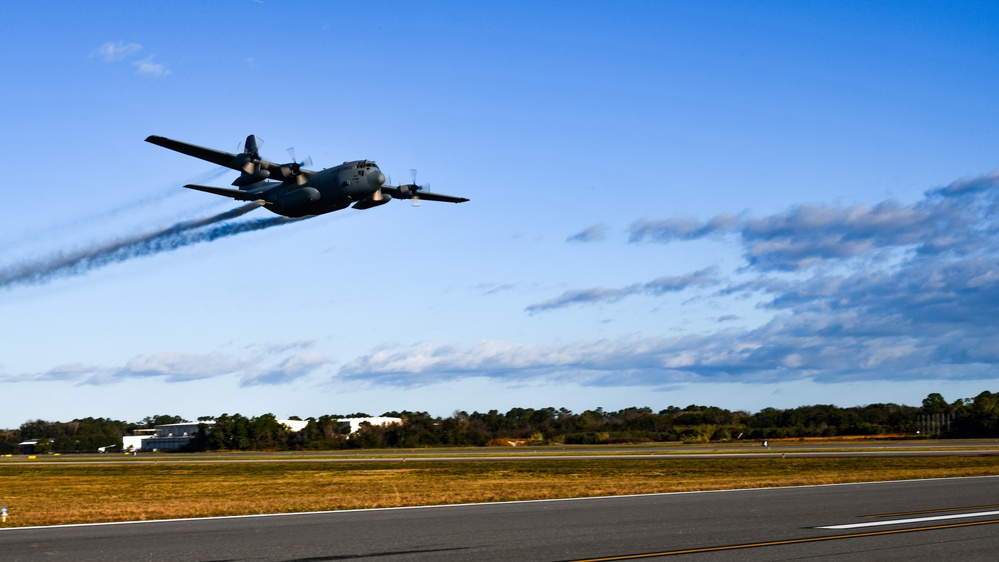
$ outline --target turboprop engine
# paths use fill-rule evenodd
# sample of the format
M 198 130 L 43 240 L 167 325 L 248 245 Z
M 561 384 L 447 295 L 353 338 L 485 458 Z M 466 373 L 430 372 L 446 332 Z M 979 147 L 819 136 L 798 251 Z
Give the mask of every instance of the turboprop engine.
M 391 200 L 391 196 L 387 194 L 383 194 L 380 189 L 367 198 L 356 203 L 351 207 L 355 209 L 364 210 L 385 204 Z

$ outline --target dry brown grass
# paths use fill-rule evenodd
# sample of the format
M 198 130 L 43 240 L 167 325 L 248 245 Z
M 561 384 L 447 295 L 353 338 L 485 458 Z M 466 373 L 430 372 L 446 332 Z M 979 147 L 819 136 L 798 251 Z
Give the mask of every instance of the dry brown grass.
M 999 460 L 993 457 L 919 457 L 915 458 L 772 458 L 635 460 L 610 458 L 597 460 L 523 460 L 407 463 L 397 460 L 374 463 L 262 463 L 176 464 L 20 465 L 13 463 L 0 465 L 0 502 L 9 505 L 11 516 L 5 526 L 20 526 L 210 516 L 575 497 L 749 487 L 762 487 L 898 479 L 999 474 Z

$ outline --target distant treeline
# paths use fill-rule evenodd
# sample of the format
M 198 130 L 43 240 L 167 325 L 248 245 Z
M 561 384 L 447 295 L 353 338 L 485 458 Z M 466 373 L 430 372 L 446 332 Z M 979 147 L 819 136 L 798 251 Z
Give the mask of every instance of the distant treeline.
M 948 402 L 938 393 L 929 394 L 920 407 L 892 404 L 876 404 L 845 408 L 829 405 L 816 405 L 785 409 L 766 408 L 754 414 L 709 406 L 670 407 L 656 412 L 644 406 L 609 412 L 601 408 L 575 413 L 563 408 L 514 408 L 503 414 L 495 410 L 484 413 L 459 411 L 449 417 L 434 417 L 425 412 L 387 412 L 381 415 L 402 418 L 405 423 L 383 427 L 364 424 L 354 435 L 338 419 L 370 416 L 360 413 L 309 418 L 306 428 L 293 433 L 270 414 L 250 418 L 238 414 L 202 417 L 199 421 L 215 421 L 210 430 L 202 429 L 188 447 L 188 451 L 233 450 L 325 450 L 353 448 L 483 446 L 528 441 L 540 444 L 586 444 L 671 441 L 698 443 L 730 440 L 850 436 L 892 436 L 958 438 L 999 437 L 999 394 L 985 391 L 975 397 Z M 156 425 L 189 421 L 176 416 L 157 415 L 132 423 L 102 418 L 85 418 L 68 422 L 28 421 L 16 430 L 0 431 L 0 454 L 15 453 L 21 440 L 39 439 L 34 452 L 92 452 L 109 445 L 121 446 L 121 437 Z

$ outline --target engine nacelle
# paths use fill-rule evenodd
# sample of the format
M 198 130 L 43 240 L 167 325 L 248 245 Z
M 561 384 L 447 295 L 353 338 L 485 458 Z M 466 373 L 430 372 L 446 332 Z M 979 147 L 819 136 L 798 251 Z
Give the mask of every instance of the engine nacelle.
M 419 197 L 419 193 L 422 188 L 414 184 L 406 184 L 398 186 L 399 197 L 403 199 L 411 199 L 415 197 Z
M 310 187 L 305 187 L 287 193 L 277 198 L 276 202 L 280 207 L 290 210 L 302 208 L 321 199 L 321 194 L 317 189 Z
M 237 179 L 232 182 L 232 185 L 242 187 L 257 183 L 270 177 L 270 172 L 265 169 L 259 169 L 252 173 L 242 173 Z
M 352 208 L 360 210 L 364 210 L 385 204 L 391 200 L 391 196 L 387 194 L 381 193 L 380 199 L 376 199 L 374 194 L 371 196 L 354 204 Z
M 287 165 L 283 165 L 279 167 L 279 173 L 281 178 L 288 179 L 296 175 L 300 172 L 300 168 L 298 165 L 291 164 Z

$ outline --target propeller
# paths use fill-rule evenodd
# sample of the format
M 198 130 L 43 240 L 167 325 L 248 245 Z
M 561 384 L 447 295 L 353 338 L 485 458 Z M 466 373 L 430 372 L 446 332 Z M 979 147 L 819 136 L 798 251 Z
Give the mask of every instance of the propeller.
M 255 158 L 259 159 L 259 147 L 266 143 L 264 139 L 258 138 L 252 134 L 247 137 L 245 141 L 238 143 L 237 150 L 240 153 L 252 154 Z
M 265 143 L 262 139 L 258 139 L 252 134 L 247 136 L 245 141 L 238 143 L 237 148 L 239 156 L 242 162 L 241 170 L 247 174 L 254 174 L 259 172 L 260 157 L 259 152 L 259 146 Z
M 304 166 L 312 166 L 313 162 L 311 156 L 307 156 L 304 160 L 298 161 L 295 154 L 295 148 L 290 146 L 287 150 L 291 158 L 293 163 L 297 164 L 299 167 Z
M 416 184 L 417 170 L 415 169 L 411 169 L 409 170 L 412 180 L 412 187 L 411 191 L 412 195 L 412 206 L 416 207 L 420 206 L 419 197 L 419 191 L 423 188 Z
M 293 161 L 288 166 L 282 166 L 283 174 L 286 178 L 289 173 L 294 176 L 298 185 L 303 185 L 307 180 L 306 176 L 301 175 L 301 166 L 312 166 L 312 159 L 309 157 L 302 161 L 297 160 L 294 147 L 289 147 L 287 151 Z

